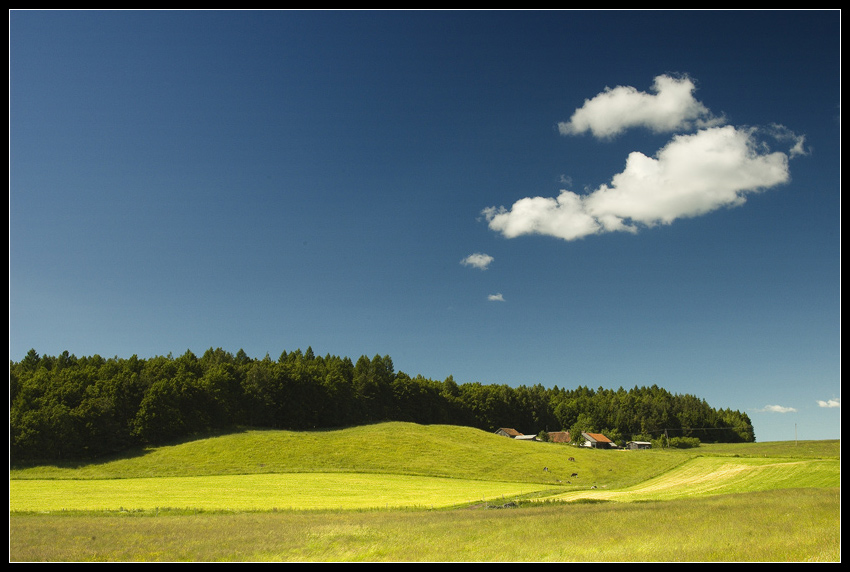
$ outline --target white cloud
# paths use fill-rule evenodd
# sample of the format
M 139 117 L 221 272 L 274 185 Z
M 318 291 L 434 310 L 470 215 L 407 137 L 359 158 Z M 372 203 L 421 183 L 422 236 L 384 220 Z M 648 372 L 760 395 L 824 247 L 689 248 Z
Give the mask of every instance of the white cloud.
M 527 197 L 517 200 L 510 208 L 490 206 L 481 211 L 491 229 L 511 238 L 528 234 L 550 235 L 568 241 L 603 232 L 620 231 L 636 232 L 639 228 L 671 223 L 677 219 L 699 216 L 721 208 L 739 206 L 745 203 L 747 195 L 785 183 L 790 179 L 788 163 L 792 157 L 808 154 L 804 138 L 777 123 L 761 129 L 724 125 L 693 97 L 694 83 L 689 79 L 660 76 L 655 79 L 653 95 L 622 87 L 607 89 L 577 110 L 570 122 L 559 124 L 562 134 L 577 134 L 588 130 L 600 137 L 610 137 L 630 127 L 642 126 L 657 131 L 699 128 L 695 132 L 677 134 L 651 157 L 639 152 L 629 153 L 623 171 L 613 176 L 608 183 L 582 194 L 563 189 L 557 197 Z M 772 138 L 788 150 L 772 151 L 766 137 Z
M 809 149 L 805 146 L 805 136 L 798 135 L 786 127 L 778 124 L 772 124 L 770 127 L 772 135 L 779 141 L 789 141 L 792 145 L 789 151 L 789 156 L 791 157 L 804 156 L 810 153 Z
M 488 296 L 488 300 L 491 301 L 504 301 L 504 296 L 500 293 L 496 294 L 492 294 Z
M 610 186 L 604 184 L 585 199 L 586 210 L 594 217 L 615 228 L 629 220 L 650 226 L 661 223 L 669 223 L 678 218 L 698 216 L 722 207 L 744 204 L 746 193 L 778 185 L 789 180 L 788 158 L 784 153 L 774 152 L 758 153 L 753 131 L 724 126 L 707 129 L 693 134 L 676 136 L 652 158 L 637 152 L 630 153 L 624 171 L 613 177 Z
M 492 256 L 481 253 L 474 253 L 461 260 L 461 264 L 478 268 L 485 271 L 494 259 Z
M 796 412 L 796 409 L 790 407 L 786 407 L 778 405 L 767 405 L 762 409 L 758 411 L 767 412 L 783 413 Z
M 576 109 L 569 122 L 558 123 L 559 131 L 565 135 L 580 134 L 589 131 L 596 137 L 605 138 L 613 137 L 632 127 L 644 127 L 656 132 L 669 132 L 719 124 L 723 119 L 715 118 L 707 108 L 693 97 L 694 83 L 687 77 L 676 78 L 665 75 L 655 77 L 652 87 L 653 94 L 639 91 L 633 87 L 623 86 L 608 88 L 593 98 L 585 101 L 583 106 Z
M 570 240 L 601 232 L 623 230 L 634 232 L 639 228 L 672 223 L 675 219 L 699 216 L 723 207 L 739 206 L 746 201 L 746 195 L 787 182 L 789 178 L 788 157 L 785 153 L 766 150 L 758 139 L 756 130 L 724 126 L 705 129 L 692 134 L 676 136 L 651 158 L 637 151 L 629 154 L 624 170 L 612 178 L 610 182 L 583 196 L 564 189 L 557 198 L 529 197 L 516 201 L 510 209 L 489 207 L 482 211 L 491 229 L 500 232 L 507 238 L 528 234 L 542 234 Z
M 541 234 L 555 236 L 569 241 L 599 231 L 600 223 L 585 211 L 581 197 L 569 191 L 562 191 L 560 196 L 556 198 L 533 197 L 520 199 L 509 209 L 490 207 L 482 211 L 491 229 L 501 232 L 506 238 L 513 238 L 525 234 Z
M 831 399 L 827 401 L 818 400 L 817 402 L 820 407 L 827 408 L 840 408 L 840 399 Z

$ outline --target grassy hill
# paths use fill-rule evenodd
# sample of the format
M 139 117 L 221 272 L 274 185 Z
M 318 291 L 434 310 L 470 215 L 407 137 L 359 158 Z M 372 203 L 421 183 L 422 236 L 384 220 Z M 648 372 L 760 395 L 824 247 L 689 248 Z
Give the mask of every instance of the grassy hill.
M 391 422 L 329 431 L 243 430 L 227 434 L 202 437 L 167 446 L 147 448 L 114 458 L 83 464 L 23 466 L 10 468 L 10 479 L 94 479 L 285 473 L 373 473 L 552 484 L 589 485 L 610 488 L 632 486 L 663 474 L 695 456 L 726 456 L 839 458 L 840 442 L 786 443 L 704 445 L 696 449 L 623 451 L 597 450 L 550 443 L 517 441 L 468 427 Z
M 11 479 L 91 479 L 279 473 L 313 473 L 346 472 L 391 474 L 554 484 L 568 479 L 578 471 L 578 481 L 620 486 L 636 483 L 668 470 L 688 457 L 677 451 L 600 451 L 558 444 L 517 441 L 468 427 L 391 422 L 330 431 L 303 432 L 248 429 L 228 434 L 194 439 L 171 445 L 144 449 L 119 457 L 85 464 L 45 465 L 11 468 Z

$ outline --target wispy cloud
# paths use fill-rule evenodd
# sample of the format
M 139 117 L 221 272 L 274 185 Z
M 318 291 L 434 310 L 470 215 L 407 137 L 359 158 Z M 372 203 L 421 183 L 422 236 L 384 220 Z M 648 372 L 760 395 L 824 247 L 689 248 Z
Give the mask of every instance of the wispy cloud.
M 789 150 L 789 157 L 793 158 L 799 156 L 803 156 L 808 155 L 810 151 L 805 142 L 805 136 L 798 135 L 786 127 L 778 124 L 773 124 L 769 126 L 770 133 L 777 141 L 788 142 L 791 146 Z
M 745 202 L 747 195 L 787 182 L 790 178 L 788 164 L 790 158 L 805 153 L 804 139 L 778 124 L 765 129 L 742 128 L 723 124 L 692 96 L 693 82 L 659 75 L 654 84 L 657 96 L 622 87 L 606 91 L 585 103 L 567 123 L 560 124 L 561 133 L 572 135 L 590 131 L 598 137 L 609 138 L 630 127 L 645 127 L 657 131 L 672 131 L 695 127 L 700 128 L 697 132 L 677 134 L 651 157 L 639 152 L 629 153 L 623 171 L 613 176 L 609 182 L 584 195 L 565 189 L 556 197 L 528 197 L 517 200 L 510 208 L 490 206 L 482 210 L 490 228 L 508 238 L 531 234 L 549 235 L 569 241 L 604 232 L 619 231 L 637 232 L 641 228 L 671 223 L 677 219 L 699 216 L 721 208 L 739 206 Z M 786 152 L 769 150 L 766 137 L 792 147 Z
M 818 400 L 817 403 L 820 407 L 827 408 L 840 408 L 840 399 L 831 399 L 827 401 Z
M 501 302 L 505 301 L 503 295 L 500 293 L 496 294 L 492 294 L 488 296 L 488 300 L 491 301 L 501 301 Z
M 789 413 L 796 412 L 796 408 L 782 406 L 778 405 L 768 405 L 763 408 L 756 411 L 764 412 L 785 413 Z
M 485 271 L 494 259 L 492 256 L 481 253 L 474 253 L 461 260 L 461 264 L 474 267 Z

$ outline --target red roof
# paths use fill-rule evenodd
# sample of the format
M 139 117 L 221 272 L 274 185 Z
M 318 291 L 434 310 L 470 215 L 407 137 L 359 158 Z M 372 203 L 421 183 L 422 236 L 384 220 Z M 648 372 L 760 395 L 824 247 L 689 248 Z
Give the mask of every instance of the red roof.
M 548 432 L 550 442 L 563 443 L 570 441 L 570 433 L 566 431 L 562 431 L 558 432 Z
M 518 436 L 522 436 L 523 434 L 511 428 L 502 428 L 499 430 L 509 435 Z
M 597 442 L 602 442 L 611 443 L 612 441 L 600 433 L 584 433 L 588 436 Z

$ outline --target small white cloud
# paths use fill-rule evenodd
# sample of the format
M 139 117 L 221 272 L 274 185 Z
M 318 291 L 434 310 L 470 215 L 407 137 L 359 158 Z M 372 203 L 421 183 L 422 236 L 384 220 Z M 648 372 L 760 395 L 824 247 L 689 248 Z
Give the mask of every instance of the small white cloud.
M 840 399 L 831 399 L 827 401 L 818 400 L 817 402 L 820 407 L 827 408 L 840 408 Z
M 505 301 L 503 295 L 500 293 L 496 294 L 492 294 L 488 296 L 488 300 L 491 301 Z
M 665 75 L 655 77 L 652 87 L 653 94 L 642 92 L 630 86 L 620 86 L 608 88 L 591 99 L 585 100 L 584 105 L 576 109 L 569 122 L 558 123 L 560 134 L 575 135 L 589 131 L 598 138 L 611 138 L 632 127 L 644 127 L 656 132 L 665 132 L 711 126 L 722 122 L 722 118 L 715 118 L 707 108 L 692 96 L 696 85 L 687 77 L 676 78 Z
M 461 264 L 474 267 L 485 271 L 494 259 L 492 256 L 481 253 L 474 253 L 461 260 Z
M 778 405 L 767 405 L 762 409 L 758 411 L 764 412 L 785 413 L 796 412 L 796 408 L 782 406 Z

